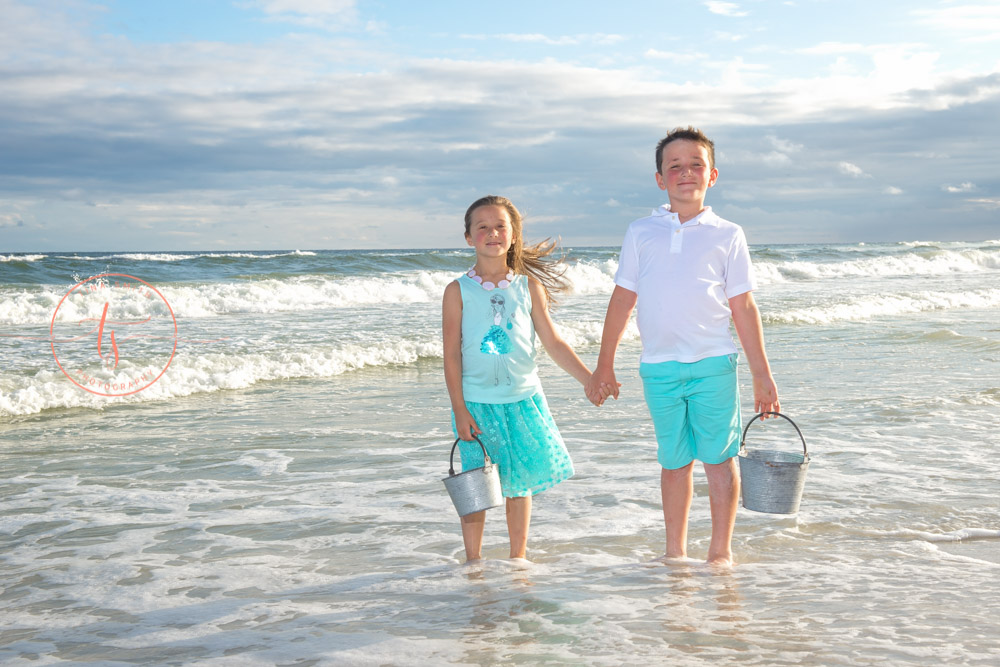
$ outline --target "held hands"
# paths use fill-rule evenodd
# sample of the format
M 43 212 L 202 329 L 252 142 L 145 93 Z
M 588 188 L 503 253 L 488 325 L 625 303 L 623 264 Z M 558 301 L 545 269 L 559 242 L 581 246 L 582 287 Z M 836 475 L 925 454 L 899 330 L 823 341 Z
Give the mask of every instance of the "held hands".
M 596 406 L 600 407 L 609 396 L 618 399 L 621 383 L 617 382 L 613 369 L 604 370 L 599 366 L 591 375 L 589 379 L 584 386 L 585 393 L 590 401 Z

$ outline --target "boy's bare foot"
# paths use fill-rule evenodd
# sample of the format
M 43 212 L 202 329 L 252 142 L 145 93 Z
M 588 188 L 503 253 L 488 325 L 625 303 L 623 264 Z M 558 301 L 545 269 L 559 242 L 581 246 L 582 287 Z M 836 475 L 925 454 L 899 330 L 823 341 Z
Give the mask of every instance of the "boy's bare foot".
M 681 556 L 677 556 L 663 555 L 648 562 L 651 564 L 678 565 L 690 565 L 700 562 L 685 555 Z
M 712 558 L 710 558 L 706 561 L 708 565 L 721 568 L 732 568 L 735 564 L 731 555 L 727 556 L 719 556 Z

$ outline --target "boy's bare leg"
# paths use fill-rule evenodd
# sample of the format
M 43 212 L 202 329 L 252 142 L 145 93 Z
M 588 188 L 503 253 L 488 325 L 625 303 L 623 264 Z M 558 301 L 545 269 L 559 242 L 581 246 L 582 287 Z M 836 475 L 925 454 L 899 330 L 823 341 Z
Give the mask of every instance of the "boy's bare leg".
M 485 523 L 485 511 L 481 511 L 461 517 L 462 532 L 466 553 L 467 561 L 477 560 L 481 558 L 481 548 L 483 539 Z
M 686 466 L 673 470 L 661 469 L 661 494 L 666 534 L 666 558 L 682 558 L 686 556 L 688 517 L 693 495 L 693 462 Z
M 720 464 L 704 464 L 709 490 L 712 525 L 712 536 L 707 560 L 709 564 L 733 565 L 731 542 L 734 529 L 740 490 L 740 480 L 734 457 Z
M 510 543 L 510 558 L 525 558 L 532 503 L 532 497 L 530 496 L 506 498 L 506 514 Z

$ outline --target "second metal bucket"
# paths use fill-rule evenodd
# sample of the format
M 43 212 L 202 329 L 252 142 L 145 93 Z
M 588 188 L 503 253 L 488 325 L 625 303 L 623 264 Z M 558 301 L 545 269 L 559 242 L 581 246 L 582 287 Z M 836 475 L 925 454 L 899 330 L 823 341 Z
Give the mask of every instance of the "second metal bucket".
M 805 441 L 800 429 L 789 417 L 777 412 L 765 412 L 757 415 L 748 422 L 743 432 L 739 455 L 739 464 L 742 481 L 742 503 L 745 508 L 753 511 L 780 514 L 795 514 L 798 510 L 804 486 L 809 459 Z M 747 451 L 746 446 L 747 431 L 752 423 L 767 414 L 783 417 L 791 423 L 800 437 L 803 453 L 769 450 L 759 450 Z
M 483 467 L 469 470 L 456 474 L 454 470 L 454 453 L 461 439 L 456 439 L 451 451 L 448 477 L 442 480 L 459 515 L 463 516 L 502 505 L 504 501 L 502 493 L 497 465 L 492 462 L 483 444 L 478 437 L 473 436 L 482 449 L 485 462 Z

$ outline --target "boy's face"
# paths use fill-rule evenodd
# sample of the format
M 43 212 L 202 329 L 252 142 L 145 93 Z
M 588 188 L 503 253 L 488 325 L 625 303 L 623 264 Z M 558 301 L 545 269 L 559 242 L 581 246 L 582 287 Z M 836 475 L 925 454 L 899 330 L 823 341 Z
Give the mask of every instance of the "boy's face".
M 660 171 L 655 175 L 659 188 L 667 191 L 673 210 L 682 205 L 696 205 L 701 209 L 708 188 L 714 185 L 718 177 L 718 170 L 710 166 L 708 151 L 704 146 L 694 141 L 679 138 L 664 147 Z

